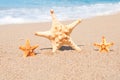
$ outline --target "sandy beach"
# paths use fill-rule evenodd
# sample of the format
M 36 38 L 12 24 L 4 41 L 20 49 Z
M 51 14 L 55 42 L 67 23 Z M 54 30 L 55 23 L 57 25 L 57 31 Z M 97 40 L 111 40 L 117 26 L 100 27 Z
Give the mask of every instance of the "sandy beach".
M 50 29 L 51 27 L 51 22 L 36 23 L 22 24 L 18 24 L 0 25 L 0 80 L 120 80 L 120 13 L 116 13 L 118 14 L 104 16 L 100 16 L 88 19 L 83 19 L 81 23 L 74 29 L 71 35 L 71 36 L 73 40 L 82 50 L 81 52 L 76 52 L 75 50 L 67 49 L 67 47 L 64 47 L 65 49 L 58 50 L 55 55 L 52 52 L 52 47 L 50 42 L 48 39 L 41 37 L 35 36 L 34 33 L 38 31 L 46 31 Z M 40 46 L 34 51 L 38 54 L 37 55 L 33 57 L 29 57 L 25 58 L 23 56 L 23 51 L 19 50 L 19 46 L 24 45 L 27 39 L 30 39 L 31 43 L 31 45 L 35 45 L 37 44 Z M 101 53 L 97 50 L 98 48 L 94 46 L 93 45 L 94 42 L 100 43 L 101 41 L 102 36 L 106 37 L 107 42 L 114 42 L 114 46 L 110 47 L 110 52 L 106 53 Z M 73 21 L 64 21 L 63 24 L 69 24 Z

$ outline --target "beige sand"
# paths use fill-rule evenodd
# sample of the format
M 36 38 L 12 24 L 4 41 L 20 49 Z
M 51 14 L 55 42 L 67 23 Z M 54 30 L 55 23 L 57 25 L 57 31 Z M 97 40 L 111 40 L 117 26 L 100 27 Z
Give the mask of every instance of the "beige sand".
M 56 54 L 52 54 L 51 44 L 50 44 L 49 40 L 44 38 L 40 37 L 34 35 L 34 32 L 39 31 L 45 31 L 50 29 L 51 27 L 51 23 L 44 23 L 24 24 L 4 25 L 0 25 L 0 80 L 120 80 L 120 14 L 116 14 L 114 15 L 97 17 L 90 19 L 83 20 L 83 22 L 74 29 L 71 36 L 76 44 L 83 50 L 79 53 L 73 50 L 63 50 L 63 48 L 68 49 L 70 48 L 66 47 L 62 47 L 62 51 L 57 51 L 57 53 Z M 23 58 L 23 53 L 19 48 L 20 45 L 24 45 L 26 39 L 30 39 L 31 41 L 31 45 L 39 44 L 39 48 L 38 48 L 34 51 L 39 54 L 33 57 Z M 94 42 L 101 42 L 101 38 L 104 34 L 108 42 L 114 42 L 115 44 L 114 46 L 110 48 L 112 50 L 108 53 L 100 53 L 98 52 L 96 47 L 92 46 Z M 65 24 L 73 22 L 71 21 L 66 21 L 68 22 L 62 22 Z

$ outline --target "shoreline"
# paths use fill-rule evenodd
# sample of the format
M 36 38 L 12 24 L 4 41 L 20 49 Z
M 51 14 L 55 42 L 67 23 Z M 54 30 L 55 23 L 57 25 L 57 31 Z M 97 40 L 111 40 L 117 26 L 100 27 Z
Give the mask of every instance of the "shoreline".
M 9 25 L 19 25 L 26 24 L 24 25 L 29 24 L 39 24 L 44 23 L 42 24 L 47 23 L 51 23 L 53 21 L 51 20 L 49 21 L 42 21 L 30 22 L 16 23 L 12 23 L 4 24 L 0 24 L 0 26 Z M 117 12 L 109 14 L 100 15 L 86 18 L 82 19 L 83 18 L 77 18 L 79 19 L 86 20 L 93 19 L 97 17 L 105 17 L 110 16 L 119 15 L 120 14 L 120 10 L 119 12 Z M 74 21 L 78 19 L 71 19 L 69 20 L 60 20 L 61 24 L 63 22 L 64 23 Z M 59 21 L 59 16 L 58 19 Z

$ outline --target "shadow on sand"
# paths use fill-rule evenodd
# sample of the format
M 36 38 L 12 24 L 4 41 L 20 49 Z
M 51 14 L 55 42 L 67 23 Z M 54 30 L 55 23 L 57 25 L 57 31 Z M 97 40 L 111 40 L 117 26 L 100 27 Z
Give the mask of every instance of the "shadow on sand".
M 63 51 L 66 50 L 74 50 L 72 47 L 68 46 L 62 46 L 59 50 Z M 42 48 L 39 50 L 52 50 L 52 48 Z M 78 45 L 80 47 L 85 45 Z

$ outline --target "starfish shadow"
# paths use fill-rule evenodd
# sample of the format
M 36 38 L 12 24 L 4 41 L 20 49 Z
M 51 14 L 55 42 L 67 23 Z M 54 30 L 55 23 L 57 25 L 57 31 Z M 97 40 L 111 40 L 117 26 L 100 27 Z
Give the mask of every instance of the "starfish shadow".
M 99 49 L 94 49 L 94 51 L 99 51 Z
M 82 46 L 86 46 L 84 45 L 76 45 L 80 47 Z
M 62 46 L 59 50 L 63 51 L 66 50 L 74 50 L 72 47 L 68 46 Z M 39 50 L 52 50 L 52 48 L 42 48 Z
M 52 48 L 42 48 L 39 50 L 43 50 L 42 53 L 43 54 L 50 56 L 53 55 L 52 50 Z
M 42 54 L 39 52 L 35 52 L 35 56 L 36 55 Z
M 62 46 L 59 50 L 63 51 L 66 50 L 74 50 L 72 47 L 68 46 Z
M 110 48 L 110 52 L 113 52 L 115 50 L 111 49 Z M 99 49 L 94 49 L 94 51 L 99 51 Z
M 53 48 L 42 48 L 39 50 L 48 50 Z
M 59 50 L 63 51 L 66 50 L 76 50 L 72 48 L 73 47 L 67 46 L 62 46 Z M 83 45 L 77 45 L 80 46 L 85 46 Z
M 112 52 L 115 50 L 111 49 L 109 50 Z
M 62 46 L 59 50 L 63 51 L 66 50 L 74 50 L 72 47 L 68 46 Z M 52 50 L 52 48 L 48 47 L 50 48 L 42 48 L 39 50 Z M 78 45 L 80 47 L 85 45 Z

